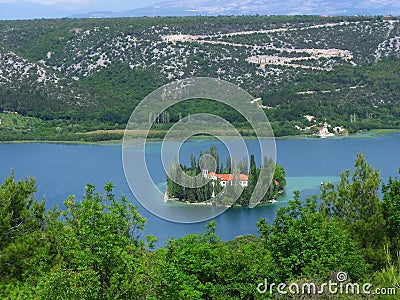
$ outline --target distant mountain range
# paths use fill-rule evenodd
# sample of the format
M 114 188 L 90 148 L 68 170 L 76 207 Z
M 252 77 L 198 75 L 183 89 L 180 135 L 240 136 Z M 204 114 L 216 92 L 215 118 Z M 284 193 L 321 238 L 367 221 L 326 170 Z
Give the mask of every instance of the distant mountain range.
M 17 19 L 29 19 L 52 18 L 59 18 L 69 16 L 70 12 L 52 5 L 43 5 L 38 3 L 27 1 L 21 1 L 17 2 L 10 2 L 0 3 L 0 19 L 8 19 L 12 20 Z
M 273 0 L 179 0 L 175 1 L 167 1 L 151 6 L 145 5 L 141 8 L 117 12 L 113 11 L 91 11 L 89 7 L 81 10 L 67 10 L 54 5 L 43 5 L 28 1 L 22 1 L 0 3 L 0 19 L 18 19 L 51 18 L 69 17 L 82 18 L 129 17 L 146 16 L 166 16 L 217 15 L 327 15 L 392 15 L 396 16 L 400 15 L 400 1 L 396 0 L 384 0 L 380 1 L 372 0 L 356 0 L 352 1 L 338 0 L 334 1 L 318 0 L 291 0 L 287 1 Z
M 202 15 L 210 16 L 221 15 L 325 15 L 400 15 L 400 2 L 391 0 L 375 2 L 376 1 L 364 1 L 360 0 L 352 1 L 336 0 L 338 1 L 314 0 L 292 0 L 288 1 L 272 0 L 179 0 L 177 1 L 168 1 L 152 6 L 119 12 L 96 12 L 92 13 L 75 15 L 74 17 L 123 17 L 146 16 L 179 16 Z

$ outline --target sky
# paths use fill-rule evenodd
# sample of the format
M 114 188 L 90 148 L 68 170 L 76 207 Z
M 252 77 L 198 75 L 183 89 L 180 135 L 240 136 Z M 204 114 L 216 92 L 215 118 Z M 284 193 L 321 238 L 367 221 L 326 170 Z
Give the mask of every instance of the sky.
M 115 1 L 105 0 L 0 0 L 0 3 L 16 3 L 31 2 L 49 6 L 53 6 L 57 8 L 68 10 L 80 10 L 84 9 L 90 11 L 102 10 L 113 11 L 119 11 L 137 8 L 145 6 L 150 6 L 163 1 L 157 0 L 144 0 L 140 1 L 136 0 L 119 0 Z
M 153 5 L 161 2 L 165 2 L 165 0 L 116 0 L 115 1 L 109 0 L 0 0 L 0 19 L 20 19 L 43 18 L 50 18 L 67 17 L 71 15 L 86 13 L 90 12 L 107 11 L 119 12 Z

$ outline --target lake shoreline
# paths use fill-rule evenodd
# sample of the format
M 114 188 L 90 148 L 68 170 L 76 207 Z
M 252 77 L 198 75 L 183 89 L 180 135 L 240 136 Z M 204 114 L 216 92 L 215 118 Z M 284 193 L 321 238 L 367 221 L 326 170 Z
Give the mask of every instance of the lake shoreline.
M 77 141 L 61 140 L 57 141 L 51 140 L 22 140 L 0 141 L 0 144 L 32 144 L 36 143 L 41 144 L 58 144 L 81 145 L 118 145 L 123 143 L 123 140 L 119 139 L 117 140 L 111 140 L 91 142 L 87 141 Z M 354 138 L 363 138 L 368 137 L 373 138 L 379 136 L 400 133 L 400 129 L 376 129 L 372 130 L 364 130 L 354 133 L 346 135 L 341 135 L 329 136 L 325 139 L 334 139 L 341 138 L 339 139 Z M 303 134 L 299 135 L 293 135 L 277 137 L 273 137 L 277 140 L 309 139 L 313 140 L 322 138 L 317 135 L 308 135 Z M 202 136 L 196 136 L 191 138 L 190 141 L 207 140 L 212 140 L 217 138 L 207 135 Z M 149 138 L 145 141 L 150 142 L 159 142 L 164 140 L 161 138 Z M 243 139 L 246 140 L 254 140 L 257 138 L 253 136 L 244 136 Z M 237 138 L 232 137 L 233 140 Z
M 198 202 L 190 203 L 186 201 L 182 201 L 174 199 L 168 198 L 167 201 L 164 201 L 165 205 L 172 204 L 171 206 L 175 206 L 190 207 L 194 206 L 209 207 L 224 208 L 222 207 L 231 208 L 246 208 L 250 209 L 250 207 L 248 206 L 243 206 L 238 204 L 230 205 L 214 205 L 210 202 Z M 267 206 L 279 203 L 279 201 L 271 203 L 260 203 L 255 206 Z

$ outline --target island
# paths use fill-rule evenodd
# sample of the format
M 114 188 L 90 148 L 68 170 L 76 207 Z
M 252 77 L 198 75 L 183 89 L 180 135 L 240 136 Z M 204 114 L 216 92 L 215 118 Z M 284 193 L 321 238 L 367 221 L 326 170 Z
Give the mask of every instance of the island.
M 254 154 L 250 154 L 250 163 L 246 157 L 239 161 L 234 159 L 227 159 L 225 165 L 221 162 L 215 146 L 211 146 L 209 150 L 200 153 L 199 158 L 197 158 L 191 153 L 190 166 L 179 164 L 176 159 L 169 167 L 167 174 L 167 184 L 164 201 L 176 201 L 189 204 L 223 206 L 236 206 L 249 207 L 251 197 L 256 191 L 256 185 L 259 180 L 264 187 L 268 186 L 266 193 L 261 197 L 259 203 L 263 204 L 272 203 L 276 203 L 278 195 L 283 193 L 286 185 L 285 172 L 281 165 L 277 164 L 270 158 L 264 157 L 261 165 L 257 167 Z M 201 159 L 204 154 L 210 155 L 215 161 L 214 170 L 203 160 Z

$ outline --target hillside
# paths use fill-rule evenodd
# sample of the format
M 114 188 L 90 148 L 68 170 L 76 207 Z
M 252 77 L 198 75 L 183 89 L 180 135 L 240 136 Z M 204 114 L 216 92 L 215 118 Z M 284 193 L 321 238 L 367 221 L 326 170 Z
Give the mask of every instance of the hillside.
M 259 97 L 277 135 L 313 133 L 320 123 L 327 122 L 333 126 L 343 126 L 351 132 L 361 129 L 386 128 L 400 128 L 400 24 L 398 19 L 377 17 L 257 16 L 237 17 L 175 17 L 103 19 L 65 19 L 18 21 L 0 21 L 0 109 L 52 122 L 67 128 L 77 128 L 81 131 L 123 128 L 136 104 L 155 88 L 174 80 L 197 76 L 221 78 L 243 87 L 255 97 Z M 195 106 L 189 103 L 172 108 L 167 123 L 175 122 L 182 116 L 199 111 L 220 112 L 220 115 L 245 128 L 239 115 L 226 111 L 225 107 L 200 100 Z M 310 122 L 304 115 L 315 116 Z M 32 134 L 29 139 L 43 139 Z M 171 124 L 160 124 L 160 128 L 166 128 Z

